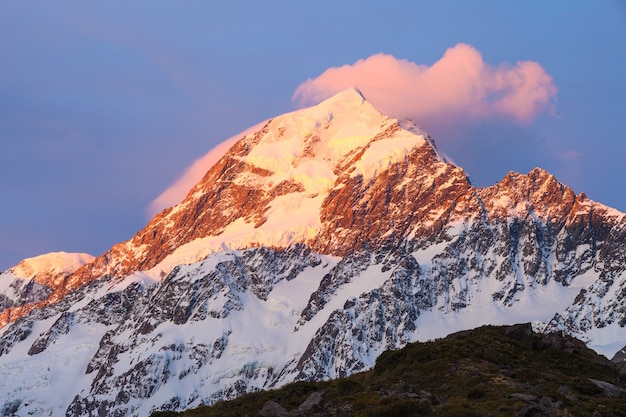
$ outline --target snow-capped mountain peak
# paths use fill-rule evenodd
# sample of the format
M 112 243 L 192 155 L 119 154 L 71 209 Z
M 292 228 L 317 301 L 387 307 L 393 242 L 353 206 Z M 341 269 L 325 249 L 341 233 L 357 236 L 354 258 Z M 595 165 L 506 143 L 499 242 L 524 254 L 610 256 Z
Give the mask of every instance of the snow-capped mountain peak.
M 380 113 L 356 90 L 351 88 L 315 106 L 274 117 L 256 131 L 242 136 L 177 206 L 162 211 L 135 236 L 71 272 L 67 267 L 57 287 L 34 286 L 36 297 L 11 298 L 13 287 L 0 294 L 0 341 L 0 412 L 22 415 L 147 415 L 154 409 L 179 410 L 298 380 L 334 378 L 369 368 L 384 350 L 484 324 L 508 324 L 532 320 L 538 329 L 564 331 L 582 338 L 600 352 L 610 355 L 626 344 L 626 248 L 626 215 L 578 195 L 540 167 L 526 174 L 512 172 L 491 187 L 474 188 L 463 170 L 439 155 L 430 136 L 411 121 L 399 121 Z M 4 274 L 27 274 L 45 265 L 44 258 Z M 62 380 L 67 388 L 61 396 L 55 388 Z M 47 268 L 63 264 L 58 259 Z
M 19 308 L 25 305 L 33 306 L 45 300 L 56 290 L 62 288 L 67 277 L 82 266 L 94 260 L 94 256 L 84 253 L 55 252 L 25 259 L 16 266 L 0 274 L 0 314 L 6 315 L 5 322 L 8 318 L 11 309 Z
M 329 196 L 349 182 L 356 181 L 366 184 L 422 149 L 434 159 L 428 163 L 441 162 L 429 137 L 402 128 L 397 120 L 380 113 L 355 89 L 350 88 L 314 106 L 288 113 L 269 120 L 262 128 L 242 137 L 190 192 L 187 198 L 178 205 L 159 214 L 131 240 L 115 246 L 111 251 L 101 256 L 89 267 L 79 271 L 76 281 L 78 285 L 105 273 L 128 274 L 136 270 L 149 271 L 154 278 L 166 274 L 176 265 L 198 261 L 209 254 L 224 250 L 264 246 L 280 248 L 298 242 L 309 242 L 316 239 L 329 225 L 323 225 L 323 207 Z
M 159 264 L 158 273 L 169 270 L 180 263 L 194 262 L 210 253 L 220 251 L 224 248 L 239 249 L 255 246 L 285 247 L 293 243 L 314 240 L 322 231 L 323 206 L 332 191 L 342 188 L 347 180 L 356 178 L 365 184 L 423 146 L 432 151 L 431 139 L 421 131 L 419 135 L 402 128 L 397 120 L 380 113 L 355 89 L 348 89 L 315 106 L 273 118 L 259 131 L 243 137 L 227 155 L 218 175 L 210 174 L 191 191 L 190 198 L 164 216 L 170 219 L 191 205 L 198 205 L 223 177 L 224 170 L 237 165 L 228 176 L 229 188 L 237 190 L 237 195 L 223 196 L 213 213 L 220 217 L 228 217 L 230 221 L 216 221 L 210 223 L 227 224 L 224 228 L 206 233 L 180 245 L 169 257 Z M 243 193 L 246 201 L 240 201 Z
M 417 134 L 402 130 L 399 122 L 380 113 L 355 89 L 351 88 L 340 93 L 313 107 L 286 114 L 271 120 L 265 128 L 269 131 L 242 157 L 243 161 L 266 172 L 272 184 L 288 180 L 300 185 L 309 193 L 327 192 L 335 182 L 342 165 L 348 157 L 355 159 L 355 169 L 351 175 L 362 175 L 367 178 L 373 176 L 377 170 L 402 158 L 415 147 L 424 144 L 424 131 Z
M 40 275 L 58 275 L 71 273 L 83 265 L 93 261 L 94 256 L 84 253 L 69 253 L 61 251 L 62 252 L 53 252 L 22 260 L 18 265 L 10 269 L 10 272 L 21 279 L 35 278 Z

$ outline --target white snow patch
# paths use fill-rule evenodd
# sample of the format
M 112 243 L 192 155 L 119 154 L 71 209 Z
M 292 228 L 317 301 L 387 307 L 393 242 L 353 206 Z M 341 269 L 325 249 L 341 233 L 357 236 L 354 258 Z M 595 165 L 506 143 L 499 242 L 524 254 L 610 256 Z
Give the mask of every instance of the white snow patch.
M 404 134 L 397 134 L 389 138 L 385 138 L 371 143 L 359 160 L 355 162 L 355 169 L 350 176 L 362 175 L 366 179 L 374 178 L 376 174 L 385 171 L 391 165 L 401 160 L 415 148 L 425 145 L 425 139 L 421 136 L 416 136 L 404 131 L 400 132 Z
M 93 261 L 94 257 L 86 253 L 70 253 L 62 252 L 53 252 L 22 260 L 18 265 L 10 270 L 16 277 L 26 279 L 31 278 L 40 273 L 59 274 L 67 274 L 73 272 L 81 266 L 85 264 Z

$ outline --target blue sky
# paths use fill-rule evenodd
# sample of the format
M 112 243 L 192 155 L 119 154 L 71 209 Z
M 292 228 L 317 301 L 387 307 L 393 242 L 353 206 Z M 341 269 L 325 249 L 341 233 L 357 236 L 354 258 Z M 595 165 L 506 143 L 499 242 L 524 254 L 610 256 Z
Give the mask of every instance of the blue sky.
M 79 1 L 32 2 L 0 0 L 0 271 L 27 257 L 60 250 L 101 254 L 113 244 L 130 238 L 147 223 L 146 207 L 182 174 L 188 166 L 223 140 L 267 118 L 296 109 L 292 97 L 297 87 L 308 79 L 314 79 L 329 68 L 345 65 L 382 53 L 420 65 L 434 65 L 448 49 L 460 43 L 472 45 L 492 67 L 514 67 L 518 61 L 535 61 L 550 75 L 558 91 L 553 99 L 554 110 L 541 112 L 524 124 L 498 116 L 450 126 L 426 126 L 442 149 L 464 168 L 478 186 L 492 185 L 510 170 L 525 172 L 536 166 L 544 167 L 565 184 L 597 201 L 626 212 L 626 179 L 623 160 L 626 153 L 626 5 L 623 1 L 443 1 L 431 2 L 409 1 L 266 1 L 171 2 L 162 0 L 89 2 Z

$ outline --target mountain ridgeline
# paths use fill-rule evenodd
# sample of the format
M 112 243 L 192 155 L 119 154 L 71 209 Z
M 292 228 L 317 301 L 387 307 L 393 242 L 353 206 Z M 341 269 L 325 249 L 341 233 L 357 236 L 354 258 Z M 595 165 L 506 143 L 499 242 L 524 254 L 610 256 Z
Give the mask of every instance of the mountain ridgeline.
M 357 90 L 349 89 L 315 106 L 272 118 L 259 131 L 243 136 L 206 174 L 181 203 L 158 214 L 142 231 L 99 256 L 50 273 L 24 275 L 13 267 L 0 276 L 0 407 L 17 414 L 144 416 L 155 410 L 178 411 L 300 381 L 329 380 L 371 369 L 384 351 L 486 324 L 533 323 L 534 330 L 547 333 L 557 331 L 581 339 L 597 352 L 611 357 L 626 345 L 626 215 L 575 193 L 539 167 L 526 174 L 512 172 L 491 187 L 474 188 L 463 169 L 450 163 L 437 149 L 431 137 L 410 121 L 399 121 L 378 112 Z M 73 381 L 60 396 L 54 385 L 60 381 Z

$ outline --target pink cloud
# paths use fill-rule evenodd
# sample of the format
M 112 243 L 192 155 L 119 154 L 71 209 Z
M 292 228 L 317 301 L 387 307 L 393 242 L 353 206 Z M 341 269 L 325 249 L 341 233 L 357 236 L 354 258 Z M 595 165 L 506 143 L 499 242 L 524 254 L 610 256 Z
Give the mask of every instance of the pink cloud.
M 317 103 L 344 89 L 354 86 L 358 87 L 369 101 L 382 112 L 400 118 L 411 118 L 426 127 L 431 122 L 436 122 L 442 119 L 469 122 L 496 117 L 507 117 L 519 123 L 530 122 L 536 115 L 553 107 L 553 101 L 557 91 L 551 77 L 537 62 L 521 61 L 513 65 L 505 64 L 495 67 L 485 63 L 479 51 L 467 44 L 459 44 L 446 51 L 441 59 L 430 66 L 418 64 L 386 54 L 377 54 L 348 65 L 328 69 L 315 79 L 309 79 L 297 87 L 293 99 L 303 105 Z
M 182 176 L 150 203 L 146 209 L 146 213 L 150 219 L 156 214 L 164 209 L 175 205 L 181 202 L 186 196 L 193 186 L 197 184 L 211 167 L 224 156 L 231 147 L 240 139 L 247 134 L 258 130 L 268 122 L 266 120 L 247 129 L 243 132 L 228 139 L 220 143 L 203 156 L 194 161 L 185 171 Z
M 584 156 L 583 155 L 582 153 L 576 150 L 568 150 L 561 155 L 562 159 L 569 160 L 576 160 Z

